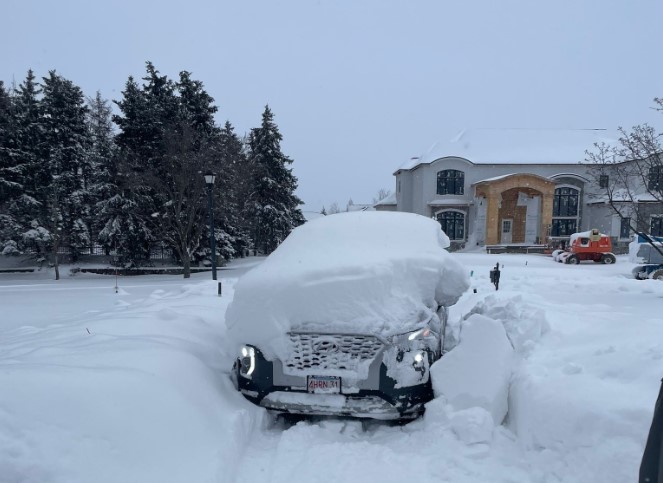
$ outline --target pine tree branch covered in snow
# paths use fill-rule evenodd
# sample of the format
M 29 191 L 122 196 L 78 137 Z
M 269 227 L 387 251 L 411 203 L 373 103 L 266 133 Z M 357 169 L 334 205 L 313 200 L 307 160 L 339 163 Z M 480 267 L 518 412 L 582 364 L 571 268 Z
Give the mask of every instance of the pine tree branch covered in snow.
M 78 86 L 51 70 L 39 83 L 31 70 L 19 86 L 8 89 L 0 80 L 0 253 L 8 256 L 30 253 L 58 268 L 60 251 L 75 261 L 98 245 L 106 255 L 115 254 L 114 261 L 126 267 L 149 265 L 152 251 L 162 248 L 184 266 L 187 277 L 191 265 L 210 259 L 206 188 L 203 175 L 209 169 L 217 175 L 213 191 L 217 256 L 226 259 L 247 255 L 251 248 L 268 254 L 304 219 L 294 192 L 298 183 L 289 166 L 293 162 L 280 151 L 281 135 L 268 107 L 264 111 L 261 125 L 246 136 L 238 136 L 229 120 L 220 128 L 213 119 L 218 109 L 202 84 L 184 70 L 175 81 L 162 74 L 148 61 L 145 76 L 139 81 L 129 76 L 120 99 L 115 101 L 117 112 L 98 92 L 87 100 Z

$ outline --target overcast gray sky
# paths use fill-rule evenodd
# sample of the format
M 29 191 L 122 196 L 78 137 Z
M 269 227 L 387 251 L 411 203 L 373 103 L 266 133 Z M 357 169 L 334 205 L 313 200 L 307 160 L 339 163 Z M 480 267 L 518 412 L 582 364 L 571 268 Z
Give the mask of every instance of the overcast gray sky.
M 423 153 L 435 142 L 463 128 L 522 127 L 551 128 L 613 128 L 647 122 L 661 126 L 663 115 L 651 111 L 653 97 L 663 97 L 663 3 L 659 0 L 408 0 L 211 0 L 173 1 L 3 0 L 0 36 L 0 79 L 21 82 L 30 67 L 41 77 L 53 68 L 92 95 L 99 89 L 105 98 L 119 99 L 128 75 L 143 77 L 145 60 L 151 60 L 161 72 L 175 78 L 180 70 L 191 71 L 217 101 L 219 123 L 230 120 L 240 135 L 258 125 L 265 103 L 270 105 L 284 138 L 282 150 L 294 160 L 293 168 L 300 185 L 298 193 L 312 211 L 336 201 L 343 207 L 350 197 L 355 203 L 370 202 L 380 187 L 393 190 L 395 169 L 409 158 Z

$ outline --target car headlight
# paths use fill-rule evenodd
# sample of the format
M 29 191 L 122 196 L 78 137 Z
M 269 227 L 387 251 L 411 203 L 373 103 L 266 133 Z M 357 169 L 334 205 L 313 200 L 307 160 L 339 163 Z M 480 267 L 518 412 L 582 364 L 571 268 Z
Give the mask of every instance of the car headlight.
M 239 374 L 242 376 L 250 379 L 251 378 L 256 366 L 256 352 L 255 348 L 251 346 L 246 345 L 241 347 L 240 351 L 239 366 Z
M 426 370 L 426 364 L 427 352 L 419 350 L 414 353 L 412 365 L 415 370 L 423 374 Z
M 437 333 L 433 331 L 430 327 L 424 327 L 408 333 L 400 334 L 394 337 L 393 344 L 405 350 L 409 350 L 431 346 L 433 342 L 437 339 Z
M 436 352 L 439 344 L 438 334 L 429 327 L 425 327 L 413 331 L 395 336 L 393 340 L 393 343 L 397 351 L 396 356 L 396 362 L 410 361 L 416 370 L 424 369 L 426 361 L 429 361 L 429 354 Z
M 407 335 L 407 340 L 412 341 L 416 339 L 423 339 L 427 337 L 430 337 L 431 333 L 431 332 L 430 328 L 423 328 L 412 332 Z

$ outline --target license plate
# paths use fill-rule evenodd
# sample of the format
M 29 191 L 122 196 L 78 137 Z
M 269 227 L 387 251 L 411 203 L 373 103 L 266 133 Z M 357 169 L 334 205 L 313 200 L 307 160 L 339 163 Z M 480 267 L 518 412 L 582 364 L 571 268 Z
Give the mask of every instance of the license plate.
M 307 381 L 308 393 L 315 393 L 336 394 L 340 393 L 341 385 L 341 378 L 334 376 L 308 376 Z

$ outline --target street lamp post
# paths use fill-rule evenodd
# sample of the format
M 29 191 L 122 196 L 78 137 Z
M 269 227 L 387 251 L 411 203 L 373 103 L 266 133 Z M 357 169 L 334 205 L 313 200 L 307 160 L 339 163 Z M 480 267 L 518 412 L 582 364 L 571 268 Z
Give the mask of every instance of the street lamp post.
M 213 194 L 212 192 L 215 179 L 215 175 L 211 172 L 208 172 L 204 175 L 207 188 L 208 196 L 208 207 L 209 215 L 210 235 L 211 260 L 212 272 L 212 279 L 217 281 L 216 262 L 216 254 L 215 245 L 214 226 L 213 203 Z

